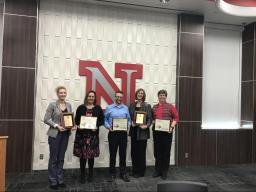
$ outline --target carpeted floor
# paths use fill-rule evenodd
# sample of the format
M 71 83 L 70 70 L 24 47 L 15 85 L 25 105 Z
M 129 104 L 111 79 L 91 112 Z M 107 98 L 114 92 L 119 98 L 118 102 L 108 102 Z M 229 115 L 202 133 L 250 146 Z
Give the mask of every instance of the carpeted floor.
M 168 180 L 196 181 L 206 183 L 210 192 L 216 191 L 243 192 L 256 192 L 256 166 L 251 164 L 249 165 L 233 165 L 217 167 L 204 167 L 200 166 L 186 167 L 170 167 L 169 172 Z M 118 178 L 113 182 L 108 182 L 108 175 L 107 169 L 95 169 L 94 180 L 92 183 L 79 184 L 79 169 L 71 170 L 65 170 L 65 182 L 67 186 L 66 189 L 58 190 L 59 191 L 75 192 L 90 191 L 113 191 L 117 192 L 128 191 L 156 191 L 156 187 L 158 182 L 162 181 L 161 178 L 152 178 L 153 167 L 148 167 L 145 177 L 136 179 L 131 176 L 131 182 L 126 183 Z M 14 174 L 8 173 L 6 182 L 7 191 L 20 191 L 29 192 L 50 191 L 47 178 L 47 171 L 37 171 L 30 173 Z

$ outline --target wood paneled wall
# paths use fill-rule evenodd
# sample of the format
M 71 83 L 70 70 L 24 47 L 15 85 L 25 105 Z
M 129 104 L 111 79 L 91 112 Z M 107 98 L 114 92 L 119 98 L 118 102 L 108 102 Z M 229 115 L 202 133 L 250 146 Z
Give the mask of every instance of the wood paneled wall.
M 182 14 L 179 16 L 178 27 L 178 41 L 177 86 L 177 106 L 180 116 L 180 122 L 176 132 L 177 136 L 176 155 L 176 161 L 178 165 L 201 165 L 214 164 L 216 156 L 216 131 L 205 131 L 201 130 L 202 112 L 202 82 L 203 78 L 202 74 L 203 60 L 203 50 L 204 28 L 204 17 L 197 15 Z
M 254 128 L 252 131 L 252 160 L 254 164 L 256 161 L 256 148 L 255 146 L 256 142 L 255 123 L 256 117 L 255 113 L 256 111 L 255 100 L 256 96 L 255 93 L 256 67 L 256 32 L 256 23 L 251 23 L 253 24 L 246 25 L 242 35 L 242 53 L 243 51 L 242 60 L 242 71 L 241 94 L 241 117 L 242 123 L 246 123 L 250 122 L 254 124 Z
M 36 64 L 36 54 L 37 10 L 38 4 L 37 0 L 5 0 L 4 3 L 3 19 L 4 17 L 3 36 L 3 45 L 1 89 L 0 125 L 0 135 L 5 135 L 9 136 L 7 148 L 7 172 L 19 172 L 30 171 L 32 166 L 33 133 L 34 111 L 35 84 Z
M 203 76 L 202 72 L 203 64 L 203 50 L 204 28 L 204 20 L 203 16 L 184 14 L 179 15 L 178 29 L 178 33 L 177 86 L 177 105 L 180 115 L 181 121 L 176 132 L 177 141 L 176 150 L 176 161 L 178 165 L 214 165 L 238 163 L 252 163 L 252 149 L 253 145 L 252 140 L 252 130 L 201 130 L 202 117 L 202 86 Z M 248 106 L 245 110 L 246 117 L 252 118 L 251 107 L 253 103 L 251 96 L 249 98 Z M 245 89 L 247 90 L 242 97 L 246 97 L 251 94 L 253 85 L 250 83 L 244 85 Z M 254 70 L 248 69 L 242 72 L 247 75 Z M 247 58 L 243 60 L 243 65 L 245 60 L 251 60 Z M 247 49 L 251 49 L 249 46 Z M 248 75 L 252 77 L 252 74 Z
M 230 164 L 249 163 L 253 163 L 253 156 L 256 152 L 253 152 L 254 145 L 253 140 L 253 136 L 255 131 L 253 130 L 239 129 L 241 130 L 217 130 L 217 153 L 216 164 Z M 253 39 L 254 37 L 251 26 L 252 25 L 248 25 L 243 32 L 242 60 L 242 71 L 241 94 L 241 123 L 248 122 L 253 122 L 253 91 L 252 93 L 253 87 L 253 63 L 252 59 L 254 54 L 249 40 Z

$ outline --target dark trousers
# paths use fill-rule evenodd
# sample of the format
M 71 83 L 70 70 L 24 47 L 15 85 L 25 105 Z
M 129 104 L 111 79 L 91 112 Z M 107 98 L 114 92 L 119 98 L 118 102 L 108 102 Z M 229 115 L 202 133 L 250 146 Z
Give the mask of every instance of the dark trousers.
M 155 166 L 155 171 L 161 174 L 168 171 L 170 162 L 170 155 L 172 140 L 172 132 L 171 134 L 166 132 L 158 131 L 153 131 L 154 147 Z
M 80 159 L 80 166 L 81 176 L 85 176 L 85 171 L 87 159 L 81 158 Z M 92 159 L 88 159 L 89 174 L 92 174 L 94 163 L 94 158 L 90 158 Z
M 146 165 L 146 154 L 147 140 L 137 140 L 136 136 L 131 136 L 131 150 L 132 166 L 132 170 L 133 174 L 145 175 Z
M 112 131 L 114 132 L 109 132 L 108 137 L 109 144 L 110 160 L 109 170 L 110 174 L 114 174 L 115 176 L 116 172 L 115 166 L 116 164 L 116 156 L 118 148 L 119 148 L 119 163 L 120 175 L 126 174 L 126 158 L 127 140 L 127 133 L 123 131 Z
M 68 145 L 69 135 L 69 131 L 64 131 L 66 132 L 59 132 L 56 138 L 50 137 L 48 139 L 50 153 L 49 157 L 48 170 L 50 184 L 53 185 L 61 184 L 64 182 L 63 177 L 63 169 L 65 153 Z

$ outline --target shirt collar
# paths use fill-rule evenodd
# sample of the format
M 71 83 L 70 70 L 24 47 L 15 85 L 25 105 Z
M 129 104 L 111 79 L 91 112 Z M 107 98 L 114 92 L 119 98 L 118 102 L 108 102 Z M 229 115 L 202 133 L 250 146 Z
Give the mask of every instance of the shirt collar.
M 118 105 L 115 103 L 114 102 L 114 107 L 121 108 L 125 107 L 124 106 L 124 104 Z
M 167 104 L 167 102 L 161 103 L 159 101 L 157 105 L 160 106 L 162 106 L 166 104 Z

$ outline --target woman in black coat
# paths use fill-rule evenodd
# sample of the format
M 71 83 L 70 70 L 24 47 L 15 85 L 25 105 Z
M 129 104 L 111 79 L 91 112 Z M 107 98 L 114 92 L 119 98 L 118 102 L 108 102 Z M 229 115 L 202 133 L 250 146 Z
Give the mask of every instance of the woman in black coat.
M 89 172 L 87 180 L 90 182 L 93 180 L 93 174 L 94 158 L 99 156 L 100 153 L 99 148 L 99 127 L 103 125 L 104 123 L 104 117 L 102 108 L 98 105 L 96 105 L 96 93 L 93 91 L 89 91 L 86 95 L 84 102 L 84 104 L 80 105 L 77 109 L 75 118 L 75 122 L 78 127 L 76 133 L 74 144 L 74 148 L 73 153 L 76 156 L 80 158 L 80 168 L 81 174 L 80 179 L 81 183 L 85 183 L 85 170 L 87 159 L 88 161 Z M 93 130 L 89 129 L 82 129 L 79 127 L 81 118 L 82 116 L 97 117 L 97 121 L 96 123 L 97 129 Z
M 132 125 L 130 129 L 129 136 L 131 136 L 131 147 L 132 169 L 132 174 L 135 178 L 142 177 L 144 176 L 146 168 L 146 155 L 147 139 L 149 139 L 150 135 L 149 127 L 150 127 L 152 120 L 152 112 L 150 104 L 149 104 L 145 102 L 146 96 L 146 92 L 142 89 L 138 89 L 135 94 L 135 102 L 130 105 L 129 110 L 130 115 L 133 120 Z M 145 124 L 141 125 L 136 124 L 134 119 L 136 110 L 137 111 L 145 112 L 146 116 L 146 119 Z

